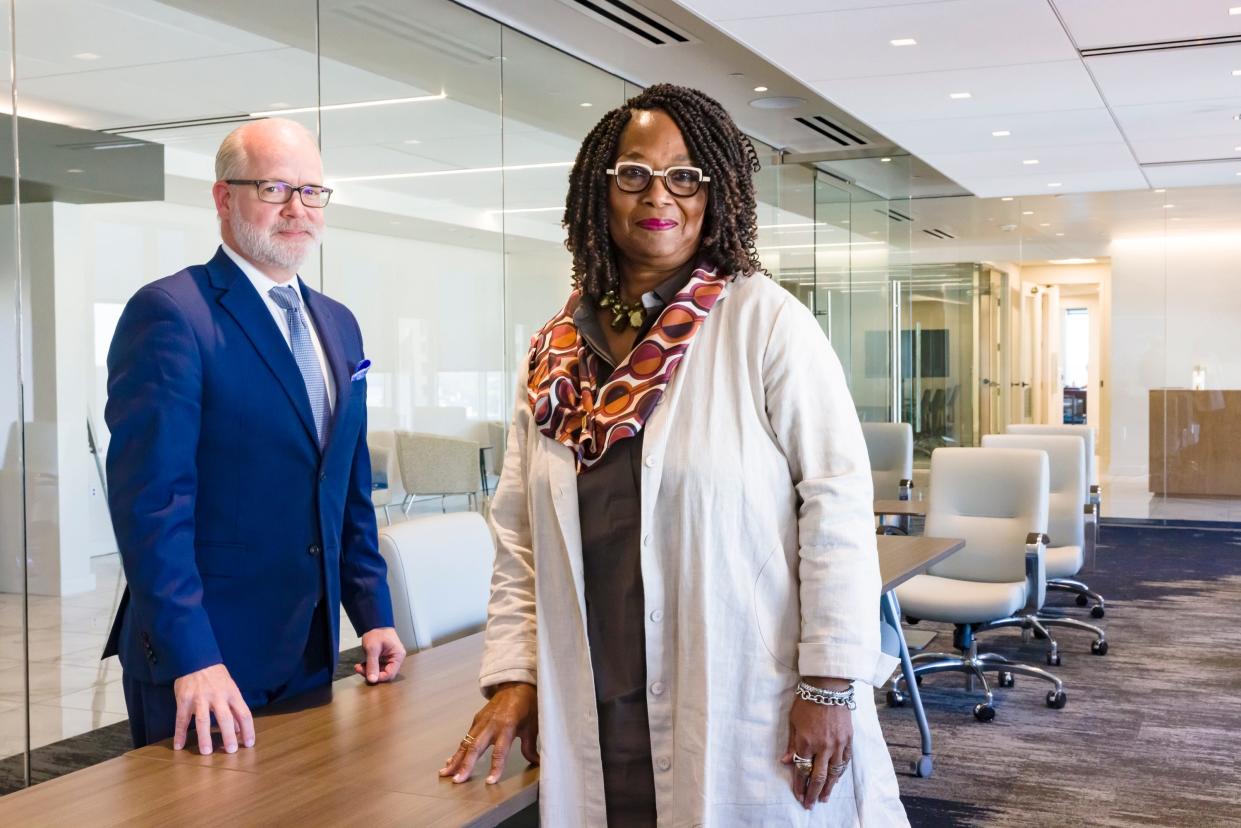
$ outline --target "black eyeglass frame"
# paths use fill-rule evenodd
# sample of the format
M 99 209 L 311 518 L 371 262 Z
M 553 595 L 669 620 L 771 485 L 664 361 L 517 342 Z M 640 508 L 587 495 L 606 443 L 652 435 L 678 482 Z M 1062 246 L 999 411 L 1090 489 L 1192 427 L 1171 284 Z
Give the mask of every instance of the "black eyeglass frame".
M 697 195 L 703 183 L 710 183 L 710 176 L 705 175 L 702 169 L 691 165 L 676 165 L 667 167 L 662 170 L 655 170 L 649 165 L 639 162 L 619 162 L 612 168 L 606 169 L 606 174 L 615 178 L 619 191 L 627 193 L 641 193 L 647 191 L 657 176 L 664 178 L 665 189 L 672 195 L 679 198 L 689 198 Z M 686 193 L 678 193 L 668 186 L 668 175 L 683 170 L 690 170 L 700 176 L 692 192 Z M 645 170 L 649 176 L 646 185 L 637 190 L 629 190 L 621 186 L 619 172 L 626 167 L 635 167 Z
M 315 209 L 321 209 L 326 207 L 334 190 L 320 185 L 306 185 L 296 186 L 284 181 L 276 179 L 228 179 L 224 182 L 230 185 L 253 185 L 256 189 L 256 194 L 261 202 L 276 204 L 287 204 L 292 198 L 293 193 L 297 192 L 304 207 Z M 287 188 L 287 198 L 275 201 L 262 197 L 263 186 L 267 184 L 280 184 Z M 322 204 L 313 204 L 306 202 L 308 190 L 311 194 L 322 193 L 324 197 Z

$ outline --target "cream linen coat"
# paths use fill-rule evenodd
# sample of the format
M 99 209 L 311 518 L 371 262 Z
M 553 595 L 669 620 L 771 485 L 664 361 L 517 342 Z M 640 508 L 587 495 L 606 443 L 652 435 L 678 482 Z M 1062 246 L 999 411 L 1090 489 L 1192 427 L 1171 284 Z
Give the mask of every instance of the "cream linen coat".
M 812 315 L 772 279 L 761 274 L 733 281 L 708 316 L 646 428 L 641 485 L 641 562 L 645 592 L 649 721 L 659 826 L 908 826 L 869 685 L 858 685 L 852 762 L 828 801 L 808 812 L 794 800 L 780 757 L 787 747 L 789 712 L 798 675 L 843 677 L 881 685 L 895 662 L 880 652 L 879 611 L 880 583 L 872 511 L 872 487 L 865 444 L 839 362 Z M 543 827 L 604 826 L 605 812 L 596 706 L 586 629 L 576 473 L 572 450 L 538 433 L 521 378 L 502 476 L 490 510 L 497 546 L 481 677 L 483 690 L 504 681 L 527 681 L 538 687 L 541 768 L 540 811 Z

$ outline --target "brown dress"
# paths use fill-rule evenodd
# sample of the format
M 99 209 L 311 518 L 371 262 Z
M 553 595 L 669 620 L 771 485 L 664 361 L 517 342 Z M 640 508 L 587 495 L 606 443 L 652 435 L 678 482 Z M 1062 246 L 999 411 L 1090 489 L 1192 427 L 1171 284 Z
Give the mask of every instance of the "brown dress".
M 641 462 L 644 431 L 613 445 L 596 465 L 577 477 L 587 628 L 596 693 L 607 819 L 610 828 L 637 828 L 657 825 L 655 791 L 646 697 L 645 610 L 640 550 Z M 616 370 L 592 302 L 584 297 L 573 317 L 580 335 L 599 358 L 599 386 Z M 688 281 L 690 273 L 668 280 L 642 298 L 649 312 L 634 344 L 644 337 L 662 309 Z

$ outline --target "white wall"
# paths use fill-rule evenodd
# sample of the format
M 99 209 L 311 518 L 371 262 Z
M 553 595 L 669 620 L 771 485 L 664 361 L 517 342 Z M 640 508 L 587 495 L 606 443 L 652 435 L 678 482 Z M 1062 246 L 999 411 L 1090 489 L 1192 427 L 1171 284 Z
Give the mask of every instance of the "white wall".
M 1194 366 L 1205 366 L 1208 389 L 1241 389 L 1241 254 L 1241 235 L 1221 234 L 1130 239 L 1113 241 L 1111 252 L 1113 275 L 1112 320 L 1112 474 L 1145 475 L 1148 464 L 1149 389 L 1165 387 L 1189 387 Z

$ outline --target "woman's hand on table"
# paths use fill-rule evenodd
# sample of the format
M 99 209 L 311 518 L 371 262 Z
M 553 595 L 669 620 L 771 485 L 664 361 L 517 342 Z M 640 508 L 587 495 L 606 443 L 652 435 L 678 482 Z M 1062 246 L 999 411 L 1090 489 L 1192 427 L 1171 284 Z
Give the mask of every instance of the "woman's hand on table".
M 490 772 L 486 779 L 487 784 L 493 784 L 499 780 L 515 738 L 521 738 L 521 753 L 533 766 L 538 764 L 537 742 L 538 730 L 537 705 L 537 691 L 534 685 L 522 682 L 510 682 L 499 685 L 488 703 L 476 714 L 467 734 L 462 740 L 456 751 L 439 771 L 441 777 L 451 776 L 455 784 L 465 782 L 470 778 L 476 763 L 488 747 L 493 747 Z

